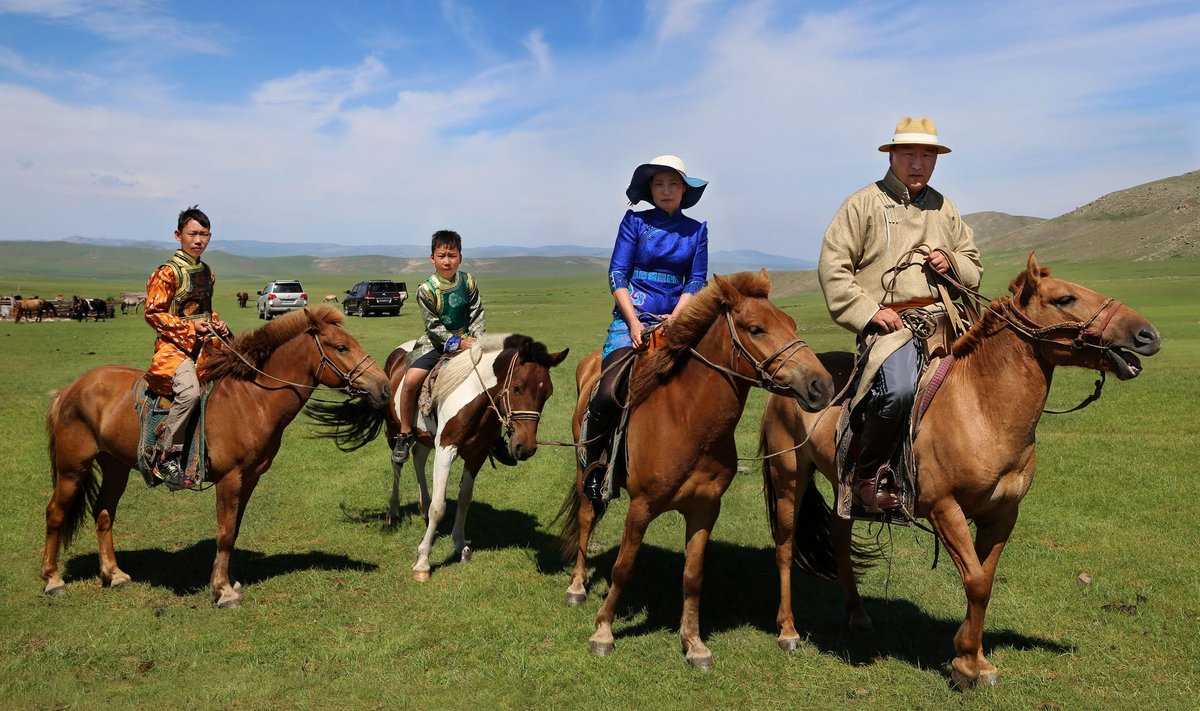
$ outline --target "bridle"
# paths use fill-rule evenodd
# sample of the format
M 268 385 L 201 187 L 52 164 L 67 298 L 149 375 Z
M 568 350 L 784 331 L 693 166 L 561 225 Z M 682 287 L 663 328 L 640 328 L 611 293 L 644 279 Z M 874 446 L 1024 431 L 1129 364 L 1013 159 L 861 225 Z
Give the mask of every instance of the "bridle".
M 286 385 L 314 390 L 322 386 L 320 378 L 323 369 L 327 367 L 346 384 L 333 389 L 352 397 L 369 393 L 366 389 L 356 386 L 355 382 L 371 368 L 375 366 L 373 359 L 366 353 L 348 372 L 341 369 L 326 353 L 316 331 L 309 331 L 315 342 L 320 358 L 314 377 L 318 384 L 314 385 L 293 382 L 265 372 L 248 361 L 233 345 L 228 339 L 217 334 L 212 334 L 244 364 L 254 372 Z
M 790 394 L 793 388 L 779 383 L 776 378 L 780 370 L 802 350 L 810 347 L 802 340 L 797 338 L 788 343 L 761 361 L 754 358 L 738 337 L 731 311 L 727 306 L 724 312 L 731 340 L 729 362 L 729 368 L 712 362 L 693 347 L 689 347 L 691 354 L 707 365 L 730 376 L 746 381 L 753 387 L 760 387 L 772 393 Z M 754 370 L 754 377 L 748 376 L 734 369 L 739 359 L 745 359 Z
M 512 380 L 516 365 L 519 360 L 519 352 L 515 350 L 508 366 L 503 386 L 498 396 L 500 403 L 493 396 L 478 370 L 479 361 L 472 360 L 472 368 L 489 400 L 489 409 L 495 412 L 503 428 L 505 436 L 511 436 L 514 430 L 513 422 L 520 421 L 530 421 L 536 424 L 540 422 L 542 412 L 534 410 L 512 410 L 510 396 Z M 501 403 L 507 413 L 501 411 Z

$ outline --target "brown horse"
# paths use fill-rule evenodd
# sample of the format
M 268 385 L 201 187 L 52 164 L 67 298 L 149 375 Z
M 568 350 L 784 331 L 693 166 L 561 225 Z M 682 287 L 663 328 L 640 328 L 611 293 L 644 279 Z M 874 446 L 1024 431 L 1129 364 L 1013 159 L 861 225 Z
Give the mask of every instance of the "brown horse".
M 737 453 L 734 432 L 753 384 L 796 399 L 801 407 L 814 411 L 825 407 L 832 394 L 832 380 L 803 341 L 797 340 L 795 321 L 768 301 L 770 282 L 765 271 L 718 277 L 698 293 L 664 335 L 665 344 L 640 358 L 631 379 L 628 431 L 628 473 L 623 484 L 631 499 L 608 594 L 597 615 L 589 647 L 594 655 L 609 655 L 614 649 L 612 622 L 619 597 L 632 578 L 635 557 L 649 523 L 667 510 L 678 510 L 685 518 L 687 531 L 683 583 L 684 599 L 680 636 L 687 661 L 698 669 L 712 669 L 712 654 L 699 635 L 699 607 L 705 547 L 720 510 L 720 500 L 736 473 Z M 577 478 L 562 508 L 567 517 L 561 536 L 564 554 L 575 556 L 575 568 L 565 599 L 574 606 L 586 600 L 586 552 L 593 527 L 605 511 L 601 504 L 582 504 L 582 471 L 577 467 Z M 599 376 L 599 352 L 587 357 L 577 369 L 579 397 L 572 425 L 577 442 L 592 385 Z
M 228 349 L 217 350 L 205 367 L 204 379 L 217 380 L 207 406 L 208 473 L 217 490 L 217 553 L 211 575 L 211 593 L 221 608 L 240 606 L 240 585 L 230 576 L 230 560 L 247 502 L 280 448 L 283 429 L 295 418 L 316 388 L 322 385 L 365 396 L 376 408 L 385 405 L 391 392 L 386 376 L 342 326 L 343 317 L 330 307 L 319 307 L 290 314 L 264 327 L 241 335 L 233 344 L 242 359 Z M 139 425 L 132 398 L 134 383 L 142 373 L 133 367 L 110 365 L 94 368 L 55 394 L 46 417 L 54 491 L 46 511 L 46 541 L 41 571 L 47 595 L 65 593 L 65 583 L 57 571 L 59 549 L 67 547 L 88 510 L 95 519 L 102 581 L 114 587 L 126 585 L 132 579 L 116 565 L 112 532 L 118 503 L 136 461 Z
M 998 683 L 998 673 L 982 652 L 982 630 L 998 560 L 1016 522 L 1019 504 L 1032 483 L 1035 466 L 1035 434 L 1056 365 L 1093 368 L 1126 381 L 1140 373 L 1141 363 L 1132 352 L 1151 356 L 1160 349 L 1160 335 L 1151 323 L 1130 308 L 1076 284 L 1052 277 L 1030 254 L 1026 269 L 1009 284 L 1012 295 L 993 300 L 982 319 L 952 346 L 956 359 L 924 416 L 912 448 L 918 472 L 916 516 L 927 519 L 959 570 L 968 602 L 966 617 L 954 638 L 953 683 L 960 688 Z M 870 631 L 873 627 L 858 594 L 851 553 L 851 521 L 841 519 L 826 506 L 812 479 L 816 470 L 835 482 L 834 441 L 841 404 L 819 416 L 801 412 L 789 399 L 770 396 L 761 425 L 761 453 L 784 452 L 766 460 L 764 469 L 767 503 L 776 544 L 781 593 L 777 620 L 780 646 L 786 650 L 799 646 L 791 605 L 791 565 L 793 555 L 802 568 L 842 583 L 844 610 L 851 629 Z M 850 353 L 820 355 L 841 386 L 849 374 Z M 977 530 L 973 543 L 967 523 L 973 520 Z
M 248 292 L 242 292 L 238 291 L 235 296 L 238 302 L 239 308 L 246 308 L 249 297 Z
M 12 308 L 13 322 L 19 322 L 23 316 L 27 321 L 34 318 L 37 322 L 41 322 L 45 312 L 48 311 L 57 315 L 57 311 L 51 302 L 39 298 L 15 300 Z

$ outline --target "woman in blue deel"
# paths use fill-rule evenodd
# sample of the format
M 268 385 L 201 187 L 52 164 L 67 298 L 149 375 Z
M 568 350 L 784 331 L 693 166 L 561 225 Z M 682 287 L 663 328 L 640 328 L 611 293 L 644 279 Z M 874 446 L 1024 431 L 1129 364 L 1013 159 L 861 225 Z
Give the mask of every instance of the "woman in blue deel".
M 664 320 L 668 326 L 696 292 L 705 285 L 708 262 L 707 225 L 684 215 L 681 211 L 698 203 L 708 182 L 688 175 L 682 158 L 665 154 L 637 167 L 625 193 L 632 205 L 647 200 L 654 208 L 637 212 L 627 211 L 620 225 L 609 268 L 609 286 L 616 302 L 602 353 L 602 375 L 598 389 L 590 401 L 582 430 L 585 497 L 599 502 L 617 492 L 601 492 L 606 465 L 601 459 L 616 415 L 627 390 L 628 368 L 622 367 L 643 344 L 643 329 Z

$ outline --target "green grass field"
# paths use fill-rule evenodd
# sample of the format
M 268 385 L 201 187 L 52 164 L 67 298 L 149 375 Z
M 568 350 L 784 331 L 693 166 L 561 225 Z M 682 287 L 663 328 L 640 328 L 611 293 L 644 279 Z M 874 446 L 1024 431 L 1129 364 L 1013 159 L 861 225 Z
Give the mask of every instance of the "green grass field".
M 382 527 L 391 474 L 384 443 L 345 455 L 298 419 L 248 507 L 233 570 L 246 587 L 243 609 L 218 611 L 208 593 L 215 521 L 213 492 L 168 494 L 132 479 L 115 524 L 118 558 L 135 583 L 122 590 L 101 588 L 94 539 L 85 529 L 62 560 L 68 595 L 45 598 L 38 574 L 50 486 L 43 423 L 50 393 L 96 364 L 148 364 L 153 336 L 139 316 L 98 323 L 0 324 L 0 705 L 4 708 L 469 708 L 882 708 L 1119 709 L 1196 708 L 1200 656 L 1200 565 L 1196 558 L 1196 403 L 1200 395 L 1200 260 L 1149 263 L 1051 265 L 1055 273 L 1120 299 L 1149 317 L 1164 333 L 1164 349 L 1133 382 L 1110 381 L 1101 400 L 1080 413 L 1042 419 L 1037 479 L 1000 566 L 983 640 L 1002 686 L 963 694 L 950 690 L 945 669 L 965 606 L 959 578 L 947 557 L 931 572 L 932 537 L 909 529 L 861 531 L 890 541 L 891 561 L 870 571 L 860 585 L 878 632 L 868 640 L 852 637 L 837 624 L 841 596 L 835 585 L 796 574 L 797 626 L 808 639 L 798 652 L 784 655 L 775 645 L 776 580 L 757 464 L 734 480 L 708 551 L 700 624 L 717 663 L 711 675 L 689 670 L 678 650 L 683 520 L 671 513 L 652 524 L 615 626 L 617 652 L 604 660 L 588 655 L 587 642 L 615 555 L 627 501 L 617 501 L 594 535 L 596 573 L 587 604 L 571 609 L 562 601 L 570 571 L 558 556 L 552 519 L 574 474 L 570 449 L 547 447 L 520 467 L 480 473 L 466 533 L 476 553 L 468 566 L 450 562 L 449 515 L 435 549 L 432 582 L 414 584 L 409 571 L 423 529 L 411 476 L 402 483 L 403 524 L 391 532 Z M 572 355 L 554 373 L 556 390 L 542 421 L 542 439 L 569 439 L 575 364 L 601 341 L 609 307 L 603 276 L 527 276 L 480 277 L 491 332 L 525 332 Z M 848 349 L 852 338 L 832 325 L 817 293 L 797 292 L 779 299 L 816 350 Z M 407 305 L 399 318 L 350 318 L 348 328 L 380 362 L 395 344 L 419 335 L 420 321 Z M 65 274 L 37 282 L 21 277 L 25 292 L 107 295 L 134 288 L 124 281 L 87 281 Z M 236 331 L 258 326 L 252 309 L 237 309 L 231 294 L 261 288 L 259 280 L 222 278 L 217 306 Z M 1093 372 L 1059 370 L 1049 406 L 1071 406 L 1092 390 Z M 990 262 L 984 291 L 999 295 L 1024 258 L 1007 253 Z M 740 453 L 753 456 L 763 396 L 754 392 L 738 432 Z M 341 292 L 359 277 L 305 277 L 309 296 Z M 781 288 L 803 278 L 779 275 Z M 16 288 L 0 275 L 0 293 Z

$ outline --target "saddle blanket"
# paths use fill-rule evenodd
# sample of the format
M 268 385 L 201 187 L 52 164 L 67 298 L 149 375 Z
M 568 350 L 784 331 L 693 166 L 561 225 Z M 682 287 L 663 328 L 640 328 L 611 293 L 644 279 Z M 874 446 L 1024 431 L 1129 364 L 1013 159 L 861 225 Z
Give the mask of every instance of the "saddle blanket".
M 152 488 L 163 482 L 152 474 L 158 456 L 157 445 L 171 404 L 148 389 L 143 375 L 136 380 L 133 387 L 133 399 L 139 418 L 140 432 L 137 450 L 137 466 L 148 487 Z M 194 483 L 189 488 L 197 490 L 206 488 L 206 444 L 204 432 L 205 413 L 207 400 L 213 389 L 213 382 L 203 384 L 198 409 L 187 428 L 181 461 L 187 480 Z

